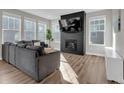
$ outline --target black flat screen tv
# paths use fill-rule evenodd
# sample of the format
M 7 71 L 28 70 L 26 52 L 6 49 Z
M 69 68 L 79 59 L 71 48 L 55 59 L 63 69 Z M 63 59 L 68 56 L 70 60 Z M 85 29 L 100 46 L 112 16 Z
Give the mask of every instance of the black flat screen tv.
M 59 20 L 60 29 L 62 32 L 73 33 L 80 32 L 81 30 L 81 21 L 80 17 L 73 17 L 75 18 L 65 19 Z

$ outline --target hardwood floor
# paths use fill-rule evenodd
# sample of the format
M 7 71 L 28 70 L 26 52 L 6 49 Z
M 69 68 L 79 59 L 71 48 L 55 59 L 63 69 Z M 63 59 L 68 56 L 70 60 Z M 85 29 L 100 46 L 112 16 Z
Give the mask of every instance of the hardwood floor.
M 43 84 L 112 84 L 117 82 L 115 82 L 107 81 L 106 77 L 105 68 L 105 61 L 103 57 L 94 56 L 90 55 L 84 55 L 84 56 L 72 54 L 66 53 L 62 53 L 61 56 L 61 62 L 60 69 L 55 71 L 55 72 L 50 75 L 40 82 L 35 82 L 32 78 L 21 71 L 13 66 L 3 61 L 0 61 L 0 83 L 9 84 Z

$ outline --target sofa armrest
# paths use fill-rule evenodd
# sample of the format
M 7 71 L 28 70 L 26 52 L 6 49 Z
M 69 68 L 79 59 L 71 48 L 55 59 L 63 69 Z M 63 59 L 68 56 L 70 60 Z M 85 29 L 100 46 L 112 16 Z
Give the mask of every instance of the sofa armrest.
M 30 76 L 37 81 L 39 80 L 38 77 L 38 58 L 36 56 L 37 52 L 35 51 L 24 48 L 22 48 L 16 47 L 16 66 L 24 72 Z
M 15 67 L 16 63 L 15 57 L 16 55 L 15 56 L 16 45 L 12 44 L 14 45 L 9 45 L 9 63 L 14 65 Z
M 44 55 L 40 57 L 39 58 L 39 79 L 41 80 L 45 77 L 52 73 L 53 72 L 57 69 L 59 68 L 60 64 L 60 52 L 58 51 L 56 52 L 45 55 Z
M 9 63 L 9 44 L 3 44 L 2 47 L 2 59 L 7 62 Z

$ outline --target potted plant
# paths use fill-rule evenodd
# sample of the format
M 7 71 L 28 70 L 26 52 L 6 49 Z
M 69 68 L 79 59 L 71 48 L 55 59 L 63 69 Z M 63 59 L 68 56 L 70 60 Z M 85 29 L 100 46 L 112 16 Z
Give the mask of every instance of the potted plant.
M 46 38 L 48 41 L 48 46 L 51 47 L 51 44 L 50 46 L 51 42 L 52 40 L 53 42 L 52 31 L 49 29 L 47 29 L 46 32 Z

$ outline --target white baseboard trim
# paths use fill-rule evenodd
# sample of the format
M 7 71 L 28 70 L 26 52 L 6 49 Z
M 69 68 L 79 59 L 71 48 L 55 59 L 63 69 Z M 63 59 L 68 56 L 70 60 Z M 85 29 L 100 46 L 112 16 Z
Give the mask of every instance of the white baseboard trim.
M 96 53 L 86 52 L 87 55 L 94 55 L 104 57 L 106 56 L 103 54 Z

